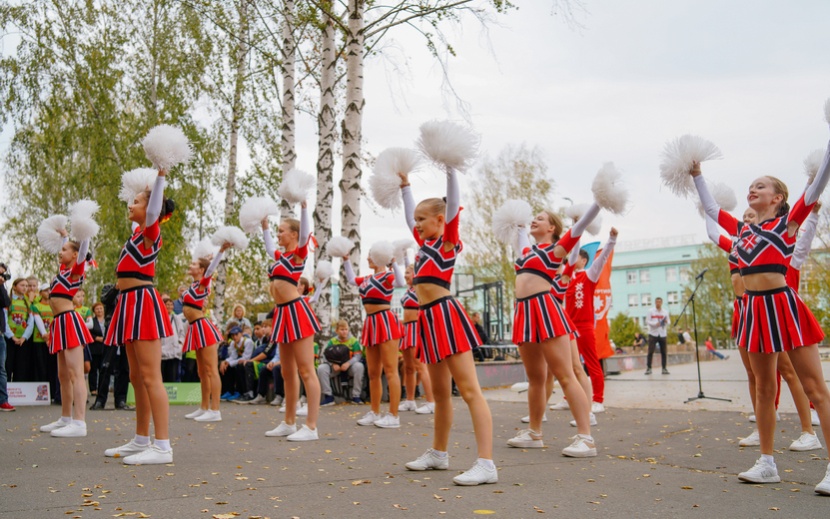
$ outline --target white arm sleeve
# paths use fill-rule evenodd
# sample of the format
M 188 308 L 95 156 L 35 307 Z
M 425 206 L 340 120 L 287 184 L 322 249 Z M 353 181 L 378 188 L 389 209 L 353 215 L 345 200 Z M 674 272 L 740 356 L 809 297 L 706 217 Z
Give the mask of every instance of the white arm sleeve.
M 574 266 L 579 257 L 580 247 L 580 242 L 578 241 L 571 250 L 568 257 L 568 264 Z
M 811 212 L 802 227 L 803 231 L 797 240 L 791 260 L 790 267 L 800 270 L 810 253 L 812 242 L 815 237 L 817 228 L 818 214 Z
M 517 234 L 515 255 L 518 257 L 522 256 L 524 250 L 531 247 L 531 244 L 528 235 L 528 230 L 524 227 L 519 227 L 517 230 Z
M 45 324 L 41 316 L 36 314 L 34 317 L 35 325 L 37 326 L 38 330 L 41 335 L 46 335 L 48 331 L 45 326 Z
M 404 273 L 396 261 L 392 261 L 392 269 L 395 275 L 395 279 L 394 286 L 400 288 L 407 286 Z
M 205 272 L 203 278 L 208 278 L 212 276 L 222 259 L 223 254 L 220 250 L 214 257 Z
M 276 251 L 276 248 L 273 242 L 269 229 L 263 229 L 263 237 L 266 251 L 270 259 L 274 259 Z
M 719 215 L 720 207 L 709 192 L 708 187 L 702 174 L 694 177 L 694 182 L 698 192 L 705 214 L 717 222 Z
M 410 231 L 414 231 L 415 225 L 414 210 L 415 212 L 415 203 L 411 188 L 411 186 L 405 186 L 401 188 L 401 190 L 405 215 L 407 224 L 409 227 Z
M 352 266 L 350 260 L 344 260 L 344 269 L 347 279 L 348 283 L 352 285 L 356 285 L 356 277 Z
M 599 205 L 594 201 L 582 217 L 572 226 L 570 231 L 572 237 L 580 237 L 587 227 L 598 215 L 600 211 Z
M 299 240 L 299 247 L 304 247 L 308 242 L 311 235 L 311 222 L 310 211 L 307 205 L 301 209 L 300 225 Z
M 460 191 L 458 177 L 458 173 L 452 168 L 447 167 L 447 172 L 446 217 L 446 222 L 450 222 L 458 215 L 460 208 Z
M 319 300 L 328 283 L 328 280 L 322 280 L 324 281 L 319 281 L 315 284 L 315 288 L 313 296 L 309 300 L 310 304 L 315 304 Z
M 830 178 L 830 144 L 828 144 L 828 148 L 825 153 L 823 161 L 814 180 L 807 188 L 804 195 L 804 203 L 809 206 L 817 201 L 825 189 Z
M 587 277 L 593 282 L 596 282 L 600 276 L 603 268 L 615 246 L 616 242 L 616 237 L 609 237 L 609 238 L 600 254 L 594 261 L 586 273 Z
M 149 227 L 157 221 L 160 215 L 162 209 L 163 195 L 166 182 L 166 177 L 159 175 L 156 179 L 151 191 L 150 199 L 149 199 L 146 212 L 145 227 Z
M 716 221 L 711 218 L 707 213 L 705 219 L 707 234 L 710 240 L 716 245 L 720 245 L 720 232 L 719 227 Z
M 77 262 L 82 263 L 86 261 L 86 257 L 89 251 L 90 239 L 85 239 L 80 243 Z

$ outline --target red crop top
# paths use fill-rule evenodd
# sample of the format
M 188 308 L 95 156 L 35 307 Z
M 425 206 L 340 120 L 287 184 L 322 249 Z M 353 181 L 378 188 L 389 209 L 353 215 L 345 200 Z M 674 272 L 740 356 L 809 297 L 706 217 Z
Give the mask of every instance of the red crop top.
M 363 304 L 380 304 L 378 305 L 390 304 L 393 295 L 395 276 L 393 272 L 389 271 L 385 271 L 369 276 L 355 278 L 355 283 L 358 287 L 359 293 Z
M 203 310 L 205 304 L 210 293 L 210 285 L 212 278 L 210 277 L 203 277 L 202 279 L 191 284 L 189 288 L 182 294 L 181 299 L 183 305 L 192 308 L 199 310 Z
M 565 296 L 568 289 L 568 284 L 563 280 L 562 276 L 557 274 L 553 281 L 551 285 L 551 293 L 560 303 L 564 303 Z
M 118 278 L 133 278 L 148 281 L 153 281 L 155 272 L 155 263 L 162 246 L 161 234 L 158 220 L 143 230 L 138 227 L 122 249 L 116 268 L 116 274 Z M 153 241 L 149 248 L 145 247 L 144 241 L 145 237 Z
M 437 285 L 449 290 L 457 256 L 464 249 L 459 237 L 459 218 L 457 214 L 451 221 L 446 223 L 443 235 L 431 240 L 423 240 L 417 232 L 413 230 L 413 235 L 420 248 L 415 257 L 413 284 L 428 283 Z M 444 240 L 450 243 L 455 243 L 454 247 L 446 252 L 444 248 Z
M 409 287 L 401 299 L 401 303 L 404 309 L 420 309 L 419 305 L 416 293 L 415 294 L 414 288 Z
M 554 244 L 539 244 L 533 245 L 524 249 L 521 256 L 514 262 L 514 267 L 518 274 L 527 273 L 536 275 L 542 277 L 552 284 L 559 268 L 565 258 L 557 258 L 554 253 L 556 245 L 562 246 L 568 252 L 574 247 L 579 240 L 579 237 L 573 238 L 569 229 L 567 233 Z
M 54 278 L 51 284 L 50 291 L 50 297 L 72 300 L 84 281 L 85 277 L 85 261 L 79 261 L 70 269 L 66 268 L 61 264 L 59 272 Z M 72 276 L 78 276 L 77 281 L 72 281 Z
M 275 251 L 274 256 L 275 262 L 269 266 L 269 277 L 270 281 L 279 280 L 287 281 L 297 286 L 304 270 L 306 258 L 308 251 L 308 244 L 299 247 L 288 253 L 282 253 L 279 251 Z M 300 264 L 296 264 L 294 260 L 296 257 L 302 260 Z

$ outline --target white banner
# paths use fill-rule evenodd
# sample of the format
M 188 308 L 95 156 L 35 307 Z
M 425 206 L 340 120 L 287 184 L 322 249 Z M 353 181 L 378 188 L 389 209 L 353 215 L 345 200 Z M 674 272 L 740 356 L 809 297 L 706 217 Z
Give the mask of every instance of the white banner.
M 7 385 L 8 399 L 9 403 L 14 406 L 50 405 L 50 395 L 49 384 L 45 382 L 9 382 Z

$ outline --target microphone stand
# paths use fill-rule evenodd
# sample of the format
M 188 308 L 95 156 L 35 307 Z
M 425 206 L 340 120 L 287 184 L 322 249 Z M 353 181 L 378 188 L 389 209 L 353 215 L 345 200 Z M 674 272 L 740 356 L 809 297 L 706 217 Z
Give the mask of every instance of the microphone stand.
M 698 334 L 696 324 L 695 299 L 696 293 L 703 281 L 707 269 L 705 269 L 696 277 L 697 283 L 681 312 L 673 324 L 672 328 L 676 327 L 680 319 L 686 311 L 687 307 L 691 304 L 693 323 L 695 346 L 699 391 L 696 397 L 689 398 L 683 403 L 687 403 L 701 399 L 708 399 L 731 402 L 731 399 L 712 397 L 707 397 L 704 393 L 702 387 L 702 378 L 701 374 Z

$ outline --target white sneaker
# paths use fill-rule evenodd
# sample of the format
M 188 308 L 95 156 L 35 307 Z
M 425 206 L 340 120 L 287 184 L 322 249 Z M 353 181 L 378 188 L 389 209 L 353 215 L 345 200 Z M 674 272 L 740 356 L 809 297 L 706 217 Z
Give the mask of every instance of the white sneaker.
M 128 443 L 119 447 L 108 449 L 103 452 L 106 457 L 115 457 L 115 458 L 128 456 L 140 453 L 150 448 L 151 444 L 143 445 L 136 444 L 133 438 Z
M 749 422 L 756 423 L 757 419 L 755 414 L 751 414 L 748 418 Z M 781 419 L 780 413 L 776 410 L 776 421 L 780 421 Z M 816 425 L 818 424 L 814 424 L 812 425 Z
M 589 415 L 590 421 L 590 426 L 596 426 L 598 422 L 594 413 L 595 412 L 591 412 Z M 570 421 L 570 425 L 573 427 L 577 427 L 577 423 L 575 419 Z
M 200 416 L 206 412 L 208 411 L 205 409 L 198 408 L 197 410 L 192 412 L 185 415 L 185 418 L 190 419 L 194 419 Z
M 507 444 L 512 447 L 523 448 L 542 448 L 545 446 L 540 434 L 538 438 L 533 438 L 533 434 L 531 430 L 527 429 L 526 430 L 522 430 L 514 437 L 508 440 Z
M 357 420 L 357 424 L 363 426 L 373 425 L 375 421 L 382 417 L 370 410 L 361 418 Z
M 803 432 L 800 437 L 789 446 L 789 450 L 794 451 L 805 451 L 821 449 L 822 447 L 821 443 L 816 434 L 814 434 Z
M 816 410 L 811 408 L 810 413 L 811 411 L 811 424 L 815 426 L 820 426 L 820 420 Z
M 400 420 L 398 416 L 395 416 L 390 413 L 388 413 L 376 419 L 373 423 L 376 427 L 383 428 L 400 428 Z
M 250 404 L 248 405 L 262 405 L 268 403 L 266 398 L 263 396 L 258 394 L 255 398 L 246 403 Z
M 304 416 L 302 417 L 308 416 L 308 407 L 306 404 L 302 404 L 302 406 L 298 408 L 296 412 L 296 416 Z
M 64 426 L 51 431 L 50 434 L 53 437 L 64 437 L 68 438 L 83 437 L 87 437 L 87 430 L 86 423 L 76 424 L 72 422 Z
M 270 405 L 274 406 L 278 406 L 282 405 L 283 401 L 283 397 L 280 395 L 276 395 L 272 401 L 271 400 Z M 284 412 L 283 408 L 280 412 Z
M 311 430 L 307 425 L 303 424 L 301 428 L 292 434 L 286 437 L 286 440 L 291 441 L 313 441 L 319 439 L 317 429 Z
M 568 402 L 565 400 L 562 401 L 549 407 L 550 410 L 569 410 L 570 408 Z
M 415 410 L 416 414 L 433 414 L 434 412 L 435 406 L 434 402 L 426 402 Z
M 530 423 L 530 416 L 528 415 L 523 417 L 522 416 L 521 421 L 523 423 Z M 544 413 L 542 421 L 543 423 L 548 421 L 546 414 L 547 413 Z
M 739 446 L 743 447 L 754 446 L 760 446 L 760 438 L 759 431 L 756 429 L 748 436 L 740 440 Z
M 592 407 L 591 409 L 592 413 L 601 413 L 605 412 L 605 408 L 603 403 L 598 402 L 594 402 L 592 403 Z
M 429 448 L 419 457 L 416 460 L 406 463 L 405 466 L 408 470 L 417 471 L 422 471 L 430 469 L 439 470 L 448 470 L 448 456 L 438 456 L 434 450 L 435 449 Z
M 215 410 L 217 411 L 211 410 L 206 410 L 204 413 L 194 419 L 194 421 L 199 422 L 218 422 L 222 421 L 221 411 Z
M 297 432 L 297 424 L 290 425 L 282 421 L 277 427 L 273 429 L 266 432 L 264 436 L 271 437 L 281 437 L 288 436 Z
M 56 421 L 40 427 L 40 432 L 51 432 L 60 428 L 65 427 L 71 423 L 71 421 L 65 422 L 60 419 Z
M 162 450 L 154 444 L 151 444 L 148 448 L 141 452 L 128 456 L 123 459 L 123 463 L 129 465 L 170 464 L 173 460 L 173 453 L 172 448 L 166 451 Z
M 416 411 L 418 406 L 414 400 L 405 400 L 399 403 L 398 410 L 399 412 L 410 411 Z
M 591 440 L 590 442 L 585 438 L 579 435 L 577 435 L 572 438 L 574 440 L 571 445 L 562 450 L 562 455 L 570 457 L 593 457 L 597 456 L 597 452 L 595 444 Z
M 755 464 L 750 470 L 743 472 L 738 475 L 739 480 L 752 483 L 777 483 L 781 481 L 777 471 L 777 467 L 769 463 L 762 457 L 757 460 Z
M 819 494 L 824 495 L 830 496 L 830 464 L 828 464 L 826 474 L 824 478 L 815 488 L 815 492 Z
M 474 486 L 484 484 L 498 483 L 498 476 L 496 467 L 490 468 L 476 460 L 476 463 L 467 471 L 453 478 L 453 482 L 457 485 L 468 486 Z

